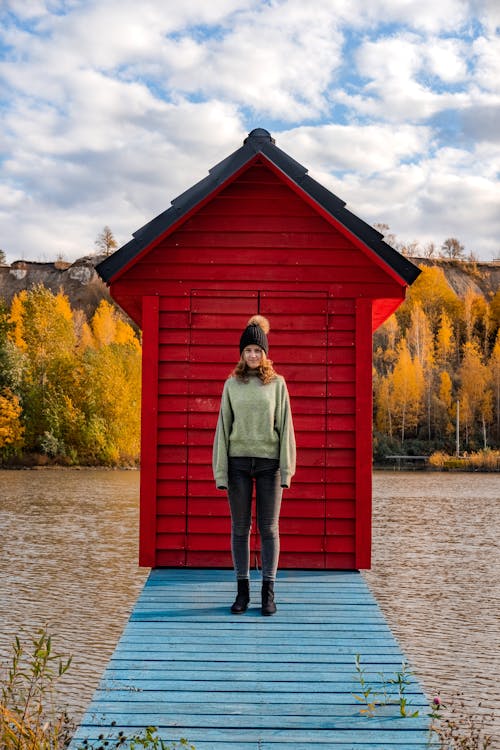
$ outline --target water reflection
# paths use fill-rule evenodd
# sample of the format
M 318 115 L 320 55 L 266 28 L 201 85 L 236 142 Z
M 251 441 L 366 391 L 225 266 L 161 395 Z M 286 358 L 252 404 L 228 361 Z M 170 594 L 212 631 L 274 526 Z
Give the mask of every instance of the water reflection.
M 481 699 L 498 710 L 499 598 L 498 524 L 500 483 L 497 475 L 442 474 L 415 472 L 377 472 L 374 476 L 374 516 L 373 569 L 365 574 L 390 624 L 428 693 L 464 691 L 469 704 L 475 708 Z M 137 567 L 138 473 L 91 470 L 47 470 L 39 471 L 0 472 L 0 526 L 2 530 L 0 564 L 0 656 L 8 654 L 13 636 L 23 630 L 29 633 L 47 621 L 59 651 L 74 654 L 74 663 L 65 679 L 64 699 L 77 719 L 85 709 L 119 637 L 147 573 Z

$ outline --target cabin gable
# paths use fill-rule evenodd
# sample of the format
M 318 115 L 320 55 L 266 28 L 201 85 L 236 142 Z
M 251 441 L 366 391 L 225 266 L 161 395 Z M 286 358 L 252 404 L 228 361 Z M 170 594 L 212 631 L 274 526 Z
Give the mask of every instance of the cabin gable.
M 332 292 L 348 297 L 365 296 L 375 299 L 390 297 L 400 300 L 404 295 L 405 283 L 394 278 L 370 252 L 335 226 L 333 219 L 329 222 L 312 206 L 296 193 L 263 163 L 250 167 L 174 230 L 158 240 L 113 284 L 115 297 L 125 309 L 132 308 L 131 300 L 137 301 L 143 295 L 158 293 L 158 284 L 167 284 L 171 293 L 195 282 L 203 282 L 216 287 L 219 283 L 240 285 L 241 277 L 270 287 L 284 285 L 291 287 L 307 284 L 310 289 L 329 287 Z
M 238 339 L 250 316 L 259 312 L 270 319 L 270 355 L 289 387 L 297 439 L 298 467 L 291 489 L 285 491 L 281 519 L 281 568 L 369 568 L 371 540 L 371 331 L 401 303 L 415 273 L 410 264 L 382 242 L 378 234 L 344 209 L 344 203 L 309 178 L 304 169 L 260 135 L 215 168 L 207 179 L 172 203 L 172 208 L 143 228 L 102 269 L 115 300 L 143 327 L 143 393 L 141 481 L 140 563 L 147 566 L 231 566 L 228 499 L 215 488 L 211 471 L 211 453 L 222 387 L 239 358 Z M 251 542 L 254 559 L 259 560 L 259 538 L 254 533 Z

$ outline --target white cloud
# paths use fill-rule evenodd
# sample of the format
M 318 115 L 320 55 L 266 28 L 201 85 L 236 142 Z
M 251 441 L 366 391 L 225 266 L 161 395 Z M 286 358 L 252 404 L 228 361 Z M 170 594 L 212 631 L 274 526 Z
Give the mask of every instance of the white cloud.
M 293 121 L 325 113 L 328 105 L 326 91 L 334 70 L 340 65 L 342 37 L 336 27 L 337 19 L 328 4 L 319 2 L 311 13 L 311 6 L 297 0 L 289 0 L 281 3 L 261 3 L 258 10 L 234 15 L 231 28 L 224 28 L 220 35 L 195 45 L 192 38 L 185 36 L 167 47 L 166 53 L 171 70 L 168 80 L 170 86 L 185 93 L 204 92 L 214 96 L 226 98 L 276 118 Z
M 485 27 L 489 34 L 493 35 L 499 31 L 500 27 L 500 5 L 497 0 L 471 0 L 470 6 L 471 14 L 472 16 L 477 18 L 480 23 Z
M 500 94 L 500 36 L 487 37 L 483 36 L 474 41 L 473 50 L 476 56 L 475 76 L 474 77 L 477 84 L 483 89 Z
M 423 54 L 429 72 L 443 81 L 447 83 L 460 83 L 465 81 L 467 77 L 467 69 L 466 46 L 464 42 L 460 40 L 447 38 L 443 39 L 437 38 L 431 38 L 426 45 Z
M 500 255 L 500 227 L 498 173 L 500 169 L 500 148 L 491 154 L 491 149 L 479 149 L 473 153 L 457 149 L 449 148 L 440 150 L 434 157 L 422 158 L 418 164 L 404 165 L 379 173 L 367 182 L 358 173 L 351 173 L 330 188 L 341 197 L 348 198 L 349 208 L 370 223 L 387 223 L 398 238 L 406 242 L 417 241 L 423 246 L 432 241 L 439 245 L 449 236 L 458 237 L 465 246 L 467 252 L 472 252 L 487 260 Z
M 71 259 L 93 249 L 93 241 L 104 224 L 109 224 L 120 242 L 126 242 L 133 231 L 168 206 L 175 196 L 206 175 L 208 169 L 239 146 L 250 128 L 261 125 L 273 131 L 279 145 L 309 169 L 310 174 L 335 192 L 368 222 L 386 222 L 403 238 L 440 241 L 451 234 L 459 236 L 469 250 L 479 250 L 489 257 L 500 233 L 496 207 L 499 195 L 500 39 L 494 34 L 500 16 L 497 3 L 486 0 L 351 0 L 211 0 L 185 0 L 181 3 L 127 0 L 5 0 L 0 6 L 0 42 L 5 44 L 5 58 L 0 64 L 4 102 L 1 111 L 0 245 L 12 260 L 20 255 L 53 257 L 62 251 Z
M 336 11 L 348 20 L 351 25 L 360 27 L 368 30 L 373 29 L 380 25 L 396 25 L 428 34 L 435 34 L 443 32 L 455 31 L 467 23 L 470 13 L 468 0 L 442 0 L 438 3 L 433 0 L 369 0 L 357 0 L 347 3 L 343 0 L 339 0 L 336 4 Z
M 280 142 L 285 150 L 292 154 L 300 153 L 305 165 L 312 165 L 323 174 L 340 172 L 344 170 L 358 172 L 364 176 L 393 168 L 403 160 L 412 159 L 429 147 L 431 132 L 427 127 L 402 126 L 396 129 L 389 125 L 378 125 L 356 126 L 328 125 L 313 127 L 301 127 L 279 134 Z
M 464 44 L 455 40 L 442 40 L 431 38 L 424 40 L 416 35 L 405 32 L 389 37 L 384 37 L 361 44 L 356 57 L 359 73 L 366 81 L 362 93 L 352 96 L 347 92 L 342 95 L 342 100 L 353 105 L 361 113 L 374 115 L 388 120 L 415 121 L 426 119 L 441 111 L 466 106 L 469 98 L 465 84 L 467 66 Z M 434 86 L 434 77 L 439 77 L 441 83 L 464 83 L 462 89 L 455 92 Z

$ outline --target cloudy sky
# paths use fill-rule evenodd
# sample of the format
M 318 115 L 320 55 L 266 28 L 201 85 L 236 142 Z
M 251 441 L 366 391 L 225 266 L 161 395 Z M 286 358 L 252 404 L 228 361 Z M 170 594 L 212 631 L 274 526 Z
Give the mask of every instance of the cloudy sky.
M 487 261 L 500 256 L 500 1 L 489 0 L 0 0 L 0 245 L 9 260 L 73 260 L 95 250 L 94 241 L 105 224 L 110 226 L 119 244 L 129 241 L 131 233 L 169 206 L 174 197 L 206 175 L 208 169 L 236 149 L 254 126 L 269 129 L 279 146 L 308 168 L 310 174 L 348 203 L 348 207 L 368 223 L 386 223 L 401 242 L 440 245 L 447 237 L 458 237 L 467 252 Z

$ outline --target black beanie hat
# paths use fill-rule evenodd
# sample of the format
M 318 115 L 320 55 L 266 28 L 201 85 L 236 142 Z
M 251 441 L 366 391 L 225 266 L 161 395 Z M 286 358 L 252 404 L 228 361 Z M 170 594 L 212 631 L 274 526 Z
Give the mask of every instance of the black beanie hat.
M 270 329 L 268 320 L 264 317 L 259 315 L 254 315 L 248 322 L 247 326 L 243 332 L 240 339 L 240 355 L 247 345 L 258 345 L 267 354 L 269 349 L 267 335 Z

